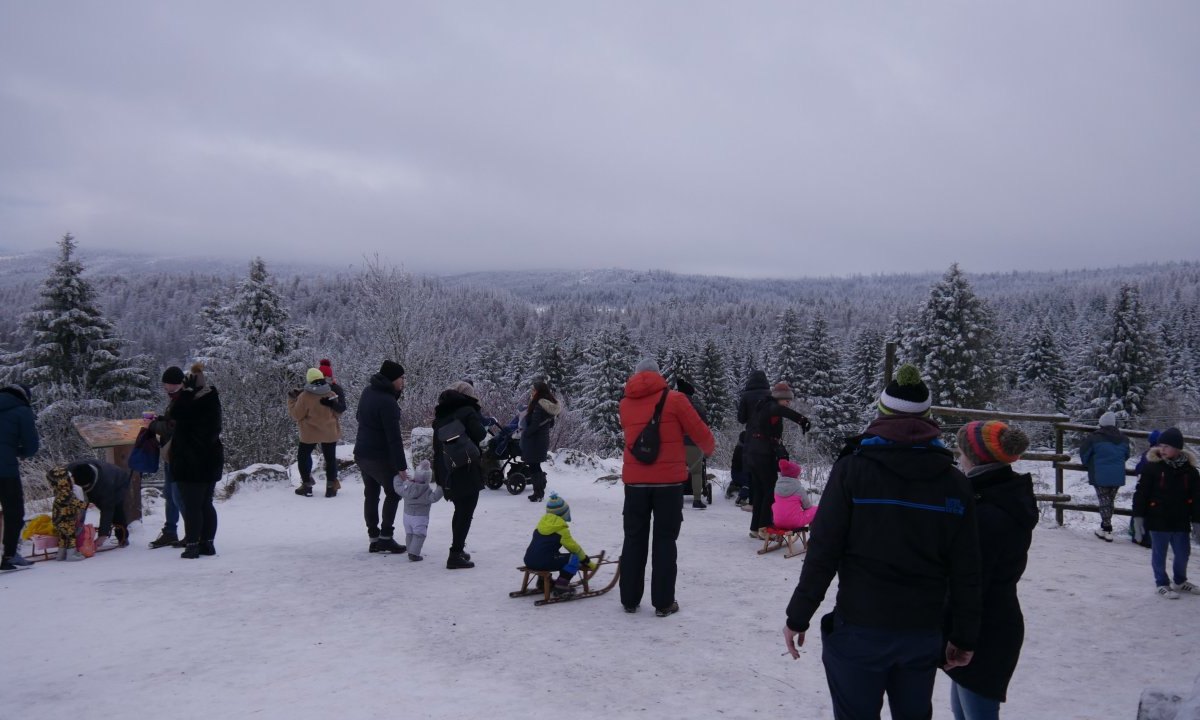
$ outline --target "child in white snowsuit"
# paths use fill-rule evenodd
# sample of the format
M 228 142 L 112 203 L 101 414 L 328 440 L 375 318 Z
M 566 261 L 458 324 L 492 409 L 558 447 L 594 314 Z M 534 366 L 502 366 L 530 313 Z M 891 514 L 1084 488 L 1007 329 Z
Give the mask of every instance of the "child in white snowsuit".
M 409 481 L 406 482 L 397 477 L 395 481 L 396 491 L 404 499 L 403 518 L 403 525 L 406 536 L 405 543 L 410 561 L 423 561 L 421 550 L 427 535 L 431 505 L 443 497 L 442 487 L 431 483 L 432 471 L 428 460 L 423 460 Z

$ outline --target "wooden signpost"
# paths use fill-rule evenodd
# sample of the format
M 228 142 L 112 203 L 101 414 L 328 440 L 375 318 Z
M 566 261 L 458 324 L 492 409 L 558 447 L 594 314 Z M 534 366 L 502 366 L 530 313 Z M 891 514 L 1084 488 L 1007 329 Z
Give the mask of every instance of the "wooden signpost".
M 91 449 L 106 451 L 103 459 L 119 467 L 128 469 L 128 460 L 139 431 L 145 426 L 142 418 L 135 419 L 113 420 L 97 418 L 78 417 L 73 420 L 73 425 Z M 141 473 L 131 472 L 130 487 L 125 506 L 127 520 L 131 523 L 142 518 L 141 497 Z

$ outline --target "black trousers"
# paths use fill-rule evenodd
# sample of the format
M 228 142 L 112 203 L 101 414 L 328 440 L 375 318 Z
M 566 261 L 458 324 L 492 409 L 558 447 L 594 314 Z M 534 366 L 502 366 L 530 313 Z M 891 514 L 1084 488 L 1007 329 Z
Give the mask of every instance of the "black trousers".
M 823 619 L 821 627 L 822 656 L 834 709 L 834 717 L 840 720 L 856 720 L 860 718 L 879 718 L 885 693 L 894 720 L 924 720 L 933 716 L 931 698 L 938 666 L 943 660 L 943 641 L 939 630 L 893 630 L 847 625 L 836 612 Z
M 479 489 L 470 483 L 466 483 L 471 487 L 465 488 L 454 487 L 451 501 L 454 506 L 454 511 L 451 522 L 452 528 L 452 541 L 450 553 L 464 552 L 466 539 L 470 530 L 473 518 L 473 513 L 477 506 L 480 494 Z
M 216 482 L 179 482 L 178 487 L 183 500 L 182 514 L 185 525 L 185 544 L 195 544 L 201 542 L 212 542 L 215 538 L 218 522 L 217 513 L 213 502 Z
M 394 488 L 393 478 L 398 473 L 389 463 L 359 458 L 358 463 L 364 483 L 364 517 L 369 537 L 393 537 L 395 520 L 401 498 Z M 381 490 L 385 495 L 382 513 L 382 527 L 380 523 L 379 502 Z
M 623 511 L 624 543 L 620 560 L 620 592 L 622 604 L 628 608 L 639 605 L 644 593 L 645 575 L 648 551 L 652 559 L 651 602 L 656 609 L 668 608 L 675 600 L 675 586 L 677 574 L 677 541 L 683 517 L 682 510 L 683 489 L 681 483 L 670 483 L 657 487 L 640 487 L 626 486 Z
M 306 443 L 300 442 L 298 448 L 298 468 L 302 478 L 311 481 L 311 475 L 313 466 L 312 455 L 313 450 L 317 447 L 318 443 Z M 336 441 L 328 443 L 319 443 L 325 461 L 325 473 L 327 484 L 333 484 L 337 479 Z
M 23 528 L 25 511 L 24 502 L 23 488 L 19 477 L 5 477 L 0 479 L 0 505 L 3 509 L 4 528 L 3 533 L 3 557 L 12 557 L 17 551 L 19 546 L 20 534 Z
M 778 477 L 778 461 L 773 456 L 753 455 L 747 457 L 750 473 L 750 501 L 753 507 L 750 529 L 753 532 L 765 527 L 770 527 L 773 522 L 772 508 L 774 499 L 775 487 Z

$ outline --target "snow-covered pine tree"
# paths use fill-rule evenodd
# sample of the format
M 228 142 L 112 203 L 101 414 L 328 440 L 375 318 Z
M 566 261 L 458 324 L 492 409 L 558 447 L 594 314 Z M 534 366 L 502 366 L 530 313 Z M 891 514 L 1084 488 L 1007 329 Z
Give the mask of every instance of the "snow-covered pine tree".
M 803 387 L 801 352 L 804 340 L 803 333 L 798 316 L 793 308 L 788 307 L 778 316 L 775 335 L 771 348 L 771 358 L 769 376 L 773 382 L 784 381 L 790 384 L 798 394 L 803 394 L 799 388 Z
M 1042 321 L 1032 326 L 1021 343 L 1025 349 L 1017 364 L 1018 387 L 1029 389 L 1039 386 L 1045 390 L 1053 400 L 1055 412 L 1065 412 L 1068 406 L 1070 387 L 1069 373 L 1058 343 L 1055 330 L 1046 322 Z
M 661 366 L 664 377 L 672 387 L 678 379 L 683 378 L 695 385 L 698 377 L 699 355 L 693 343 L 684 338 L 676 337 L 667 347 L 664 354 L 665 358 Z
M 248 276 L 236 285 L 229 303 L 218 307 L 207 306 L 200 314 L 203 345 L 199 354 L 209 380 L 220 392 L 223 412 L 223 439 L 227 464 L 236 468 L 259 462 L 280 462 L 293 455 L 295 426 L 284 409 L 288 390 L 303 385 L 305 368 L 316 365 L 315 358 L 301 351 L 300 344 L 308 331 L 290 323 L 290 315 L 261 257 L 250 262 Z M 263 412 L 272 407 L 278 408 L 277 412 Z
M 813 427 L 810 431 L 811 439 L 817 442 L 825 455 L 837 452 L 843 444 L 847 427 L 858 429 L 858 404 L 853 395 L 845 389 L 847 384 L 840 373 L 840 354 L 837 341 L 828 333 L 828 326 L 823 316 L 816 315 L 809 321 L 800 355 L 801 391 L 796 394 L 808 402 Z
M 620 423 L 619 404 L 623 394 L 625 384 L 638 360 L 638 354 L 625 325 L 620 324 L 615 327 L 606 328 L 597 333 L 585 352 L 585 360 L 574 383 L 577 389 L 576 409 L 584 415 L 590 428 L 599 435 L 604 449 L 608 451 L 620 451 L 623 446 L 623 431 Z
M 845 389 L 853 395 L 857 406 L 867 407 L 873 404 L 882 388 L 882 378 L 885 341 L 881 332 L 871 327 L 864 327 L 855 335 L 843 374 L 846 379 Z
M 567 370 L 560 342 L 557 338 L 547 335 L 540 335 L 534 343 L 533 356 L 533 362 L 530 368 L 527 379 L 530 383 L 537 376 L 545 379 L 556 393 L 563 393 L 567 375 Z
M 1108 321 L 1093 352 L 1090 376 L 1083 411 L 1091 420 L 1108 411 L 1115 412 L 1123 422 L 1143 413 L 1147 396 L 1154 384 L 1158 371 L 1158 343 L 1142 305 L 1139 290 L 1135 285 L 1122 284 L 1114 301 Z
M 695 382 L 703 410 L 710 426 L 715 430 L 722 428 L 732 413 L 734 405 L 733 397 L 731 392 L 732 380 L 726 368 L 726 363 L 719 348 L 714 340 L 708 339 L 703 346 L 696 371 Z
M 996 373 L 993 343 L 995 323 L 993 314 L 985 302 L 975 294 L 956 262 L 950 267 L 941 280 L 933 285 L 929 296 L 905 331 L 904 356 L 921 369 L 931 389 L 935 405 L 966 408 L 984 408 L 994 398 Z

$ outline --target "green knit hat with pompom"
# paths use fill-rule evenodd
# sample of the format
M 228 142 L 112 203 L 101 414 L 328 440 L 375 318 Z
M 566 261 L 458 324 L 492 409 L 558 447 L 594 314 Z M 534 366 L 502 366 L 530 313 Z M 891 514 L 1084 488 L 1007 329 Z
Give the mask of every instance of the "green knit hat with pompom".
M 880 395 L 878 403 L 879 412 L 883 415 L 895 415 L 899 414 L 925 416 L 930 415 L 931 395 L 929 388 L 922 379 L 918 368 L 911 364 L 904 364 L 898 370 L 895 376 Z

